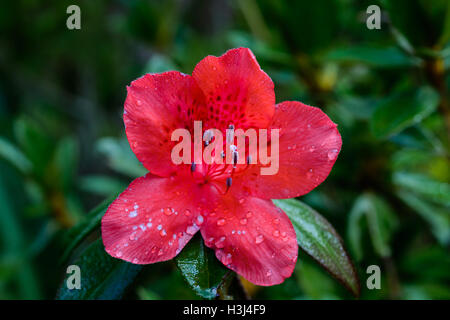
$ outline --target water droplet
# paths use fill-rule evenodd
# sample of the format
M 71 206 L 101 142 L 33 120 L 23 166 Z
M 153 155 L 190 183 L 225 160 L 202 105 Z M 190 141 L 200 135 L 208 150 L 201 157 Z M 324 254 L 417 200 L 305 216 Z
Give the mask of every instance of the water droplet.
M 272 273 L 269 269 L 266 273 L 266 276 L 269 277 L 273 274 Z
M 186 209 L 185 212 L 185 216 L 190 216 L 191 215 L 191 211 L 188 209 Z
M 309 180 L 313 175 L 313 170 L 311 169 L 310 168 L 306 174 L 306 176 Z
M 246 217 L 248 218 L 252 217 L 252 213 L 253 212 L 249 211 L 246 213 Z
M 123 254 L 122 251 L 118 251 L 116 254 L 116 255 L 119 259 Z
M 224 257 L 223 255 L 222 262 L 223 264 L 228 265 L 232 263 L 232 255 L 233 254 L 230 253 L 226 254 Z
M 186 234 L 187 233 L 191 235 L 194 235 L 198 230 L 198 228 L 196 224 L 191 225 L 193 226 L 188 226 L 186 230 Z
M 333 149 L 329 151 L 328 154 L 328 158 L 330 161 L 334 161 L 336 158 L 338 154 L 338 150 L 337 149 Z
M 273 232 L 273 236 L 278 237 L 279 237 L 280 233 L 279 230 L 274 230 Z
M 310 152 L 314 152 L 315 150 L 315 146 L 313 145 L 311 145 L 308 151 Z
M 147 227 L 150 228 L 152 227 L 152 223 L 150 221 L 148 224 L 147 222 Z
M 202 215 L 200 215 L 197 217 L 197 221 L 198 225 L 201 225 L 204 221 L 204 219 Z
M 280 219 L 276 218 L 273 220 L 273 223 L 278 225 L 280 223 Z
M 217 221 L 217 225 L 219 226 L 223 226 L 226 222 L 225 219 L 220 219 Z
M 239 201 L 240 204 L 243 204 L 245 200 L 245 198 L 241 198 Z
M 159 256 L 163 255 L 164 251 L 163 253 L 163 249 L 160 249 L 158 252 L 158 256 Z
M 248 219 L 244 218 L 240 220 L 240 224 L 242 225 L 246 225 L 247 224 L 247 220 Z
M 226 240 L 225 236 L 222 236 L 219 240 L 215 242 L 215 246 L 218 248 L 223 248 L 225 245 L 225 238 Z
M 157 227 L 158 230 L 161 230 L 162 229 L 162 225 L 160 223 Z
M 164 211 L 164 213 L 167 217 L 168 216 L 172 215 L 173 211 L 174 210 L 170 208 L 166 208 Z
M 263 235 L 258 235 L 255 240 L 255 243 L 258 244 L 262 243 L 264 240 L 264 239 Z
M 166 231 L 164 229 L 160 231 L 160 235 L 163 237 L 167 235 Z
M 129 214 L 129 217 L 132 218 L 136 217 L 138 214 L 137 210 L 133 210 L 135 211 L 131 211 Z

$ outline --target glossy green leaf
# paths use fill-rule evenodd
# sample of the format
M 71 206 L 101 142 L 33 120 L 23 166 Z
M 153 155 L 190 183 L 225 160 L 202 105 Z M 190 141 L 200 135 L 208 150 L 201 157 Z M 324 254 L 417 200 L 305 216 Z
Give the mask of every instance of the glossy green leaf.
M 66 234 L 63 240 L 65 250 L 60 261 L 61 263 L 65 263 L 73 251 L 81 242 L 84 238 L 88 235 L 96 228 L 100 226 L 101 220 L 107 209 L 116 196 L 114 196 L 106 200 L 91 211 L 87 215 L 85 219 L 77 225 L 70 229 Z
M 105 250 L 101 238 L 90 245 L 72 264 L 76 265 L 80 268 L 81 278 L 81 289 L 69 289 L 66 283 L 72 273 L 67 274 L 61 284 L 56 298 L 62 300 L 87 300 L 120 299 L 124 294 L 126 289 L 134 280 L 143 267 L 142 265 L 136 265 L 117 259 L 111 257 Z
M 418 64 L 419 62 L 406 55 L 396 47 L 381 47 L 359 46 L 353 46 L 351 47 L 337 48 L 330 51 L 325 57 L 327 60 L 331 60 L 339 62 L 354 63 L 360 63 L 375 67 L 386 68 L 411 67 Z
M 298 243 L 300 247 L 321 265 L 331 274 L 344 284 L 353 294 L 359 295 L 359 283 L 356 272 L 339 236 L 331 224 L 323 217 L 314 210 L 302 202 L 292 199 L 285 200 L 274 200 L 275 205 L 281 208 L 289 216 L 296 231 Z
M 216 297 L 218 289 L 222 282 L 227 271 L 215 256 L 212 250 L 206 248 L 201 237 L 198 235 L 191 240 L 177 257 L 176 260 L 177 265 L 185 279 L 195 292 L 200 296 L 207 299 L 212 299 Z
M 436 91 L 429 87 L 424 87 L 417 89 L 404 91 L 389 98 L 381 102 L 377 107 L 370 121 L 372 131 L 377 138 L 385 138 L 393 135 L 412 125 L 420 122 L 437 108 L 440 99 Z

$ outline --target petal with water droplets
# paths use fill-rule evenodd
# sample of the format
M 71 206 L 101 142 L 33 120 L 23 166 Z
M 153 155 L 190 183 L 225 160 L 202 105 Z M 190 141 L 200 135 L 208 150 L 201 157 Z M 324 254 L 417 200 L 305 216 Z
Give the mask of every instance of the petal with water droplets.
M 238 190 L 231 188 L 228 194 L 218 199 L 218 205 L 214 209 L 218 216 L 207 216 L 201 228 L 201 232 L 207 246 L 215 249 L 217 258 L 226 266 L 239 274 L 252 283 L 265 286 L 279 284 L 292 274 L 297 259 L 298 249 L 296 235 L 291 222 L 283 211 L 275 207 L 271 201 L 252 197 L 247 197 L 245 202 L 241 204 L 238 199 L 243 197 Z M 226 223 L 222 223 L 222 212 L 228 212 L 228 218 Z M 256 214 L 248 214 L 252 211 Z
M 147 264 L 171 259 L 178 253 L 199 229 L 195 223 L 199 221 L 197 215 L 171 214 L 177 212 L 195 212 L 196 203 L 191 194 L 197 186 L 185 179 L 173 178 L 162 178 L 148 174 L 145 176 L 134 180 L 126 190 L 111 204 L 102 220 L 102 238 L 107 252 L 112 256 L 137 264 Z M 131 217 L 128 212 L 136 209 L 136 214 Z
M 253 195 L 266 199 L 280 199 L 291 198 L 306 194 L 323 182 L 329 174 L 338 156 L 342 143 L 341 138 L 336 126 L 325 113 L 318 108 L 309 106 L 295 101 L 287 101 L 278 104 L 270 128 L 275 129 L 280 129 L 279 136 L 279 169 L 277 173 L 272 175 L 261 175 L 261 165 L 252 165 L 242 177 L 242 181 L 251 191 Z

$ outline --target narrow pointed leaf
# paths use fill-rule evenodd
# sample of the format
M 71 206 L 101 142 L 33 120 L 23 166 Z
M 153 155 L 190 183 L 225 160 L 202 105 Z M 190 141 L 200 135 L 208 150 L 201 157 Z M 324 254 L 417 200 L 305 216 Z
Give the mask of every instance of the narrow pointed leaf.
M 283 210 L 289 216 L 296 231 L 298 243 L 300 247 L 328 271 L 332 275 L 336 278 L 355 295 L 358 296 L 360 290 L 358 278 L 352 263 L 344 247 L 340 237 L 330 223 L 323 217 L 314 210 L 302 202 L 292 199 L 285 200 L 274 200 L 274 203 Z
M 62 300 L 89 300 L 120 299 L 124 294 L 126 289 L 134 280 L 144 266 L 136 265 L 117 259 L 113 258 L 106 253 L 101 238 L 90 245 L 72 264 L 80 267 L 81 289 L 68 289 L 67 281 L 73 273 L 67 274 L 62 282 L 56 298 Z

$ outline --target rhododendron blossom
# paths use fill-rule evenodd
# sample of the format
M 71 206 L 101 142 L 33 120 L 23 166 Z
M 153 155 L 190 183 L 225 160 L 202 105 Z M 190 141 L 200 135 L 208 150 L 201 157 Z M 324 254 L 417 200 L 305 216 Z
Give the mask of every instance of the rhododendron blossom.
M 132 82 L 125 102 L 124 119 L 126 133 L 132 150 L 149 173 L 133 181 L 125 191 L 111 204 L 102 220 L 102 237 L 107 252 L 112 256 L 137 264 L 147 264 L 173 259 L 199 230 L 206 245 L 214 250 L 218 259 L 226 266 L 254 284 L 261 285 L 277 285 L 292 274 L 297 260 L 298 248 L 295 231 L 287 215 L 273 204 L 271 199 L 293 198 L 307 193 L 324 181 L 336 160 L 341 147 L 341 139 L 335 124 L 319 109 L 292 100 L 275 104 L 274 86 L 269 76 L 262 71 L 253 54 L 248 48 L 231 49 L 220 57 L 208 56 L 198 63 L 191 76 L 172 71 L 159 74 L 148 74 Z M 172 140 L 172 132 L 181 128 L 188 130 L 193 137 L 195 121 L 202 121 L 202 132 L 196 132 L 206 148 L 221 132 L 225 138 L 222 142 L 232 162 L 206 163 L 194 158 L 191 164 L 172 162 L 172 152 L 178 142 Z M 250 150 L 252 146 L 236 143 L 234 134 L 238 131 L 267 129 L 267 147 L 257 144 L 256 149 L 264 148 L 270 158 L 272 151 L 277 153 L 279 167 L 276 174 L 261 174 L 261 169 L 272 165 L 252 157 L 257 150 Z M 275 128 L 278 133 L 278 148 L 271 151 L 271 133 Z M 210 156 L 219 156 L 213 150 Z M 221 152 L 219 159 L 227 156 Z

